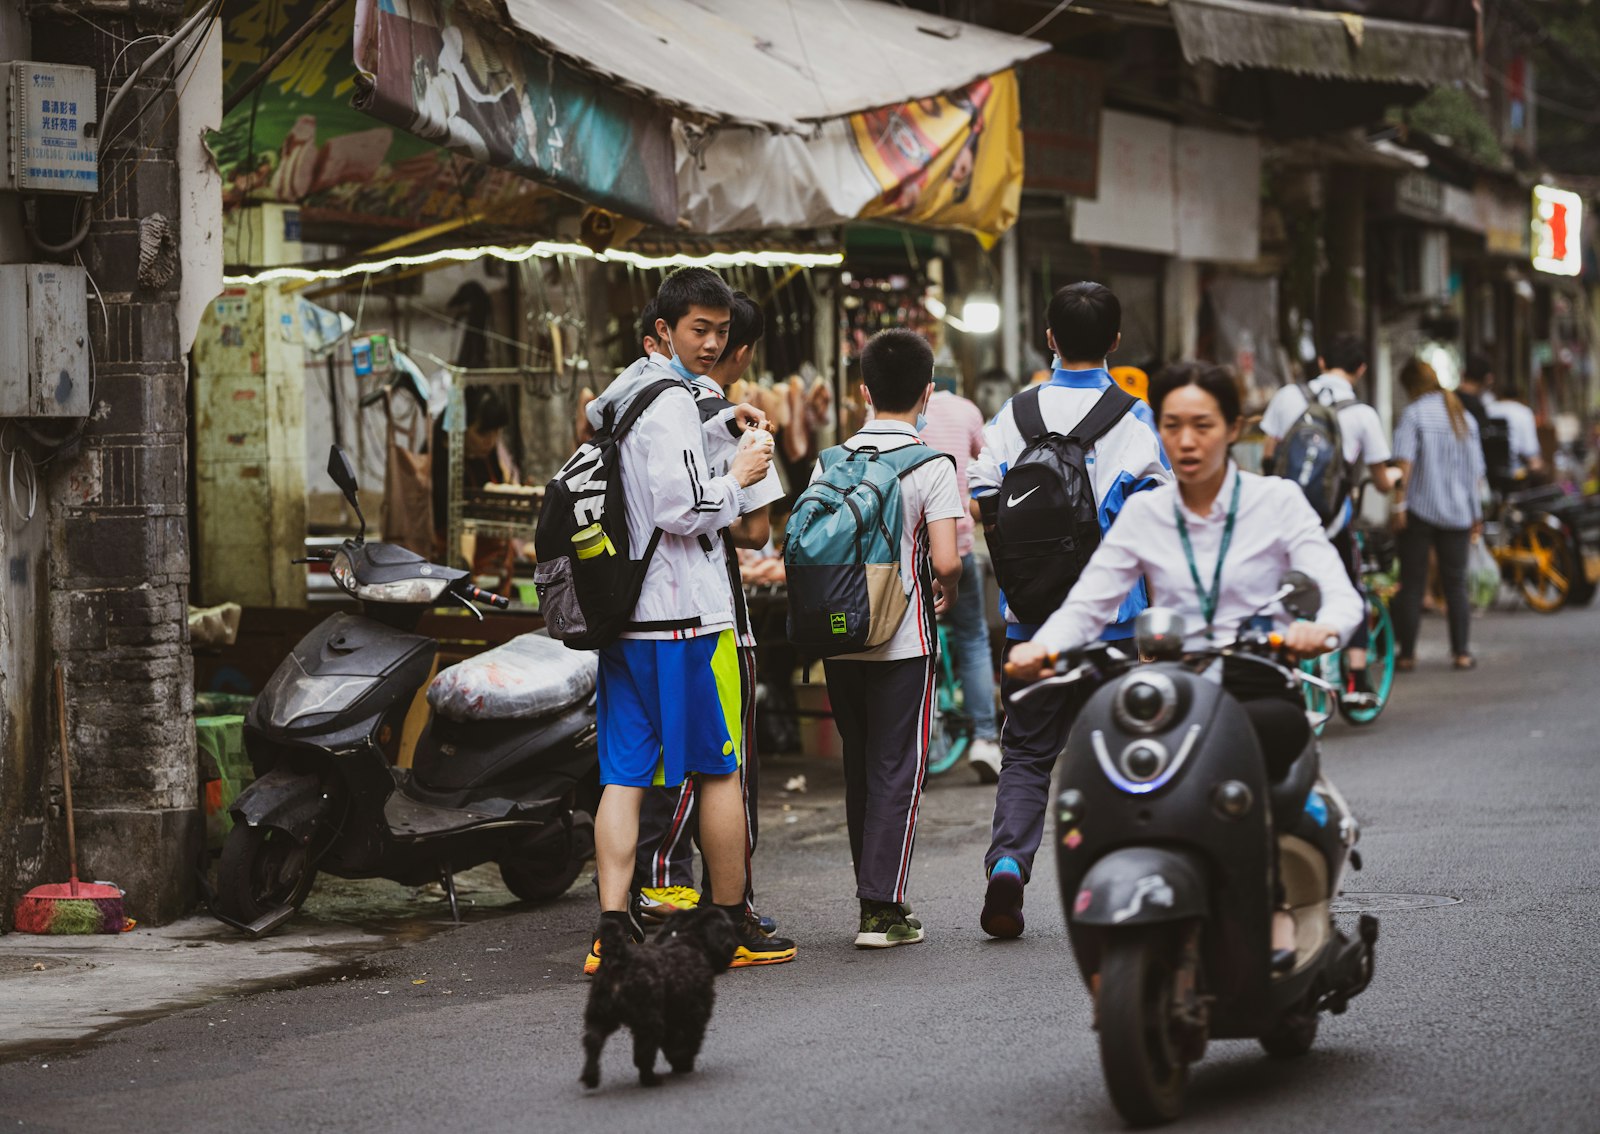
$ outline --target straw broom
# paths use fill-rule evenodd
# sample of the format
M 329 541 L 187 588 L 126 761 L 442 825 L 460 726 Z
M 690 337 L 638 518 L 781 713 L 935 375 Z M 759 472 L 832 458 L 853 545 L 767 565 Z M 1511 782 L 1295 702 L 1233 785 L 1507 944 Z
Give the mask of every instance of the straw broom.
M 63 670 L 58 662 L 54 674 L 70 862 L 70 882 L 42 885 L 29 891 L 17 905 L 14 922 L 16 931 L 38 934 L 77 934 L 118 933 L 132 928 L 134 923 L 123 913 L 123 891 L 113 884 L 80 882 L 78 876 Z

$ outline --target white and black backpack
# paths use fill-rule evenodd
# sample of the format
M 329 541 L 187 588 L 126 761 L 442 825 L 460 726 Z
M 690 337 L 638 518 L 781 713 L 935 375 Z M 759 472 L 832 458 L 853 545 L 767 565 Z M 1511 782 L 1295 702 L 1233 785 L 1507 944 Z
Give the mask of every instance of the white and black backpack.
M 655 528 L 641 556 L 634 559 L 629 537 L 620 456 L 621 440 L 659 395 L 673 388 L 684 389 L 677 379 L 663 379 L 646 386 L 635 395 L 620 418 L 614 417 L 614 407 L 607 406 L 605 419 L 592 439 L 580 447 L 547 484 L 535 536 L 535 583 L 549 635 L 578 650 L 600 649 L 618 639 L 634 615 L 648 565 L 663 533 Z M 586 557 L 580 556 L 572 538 L 595 523 L 600 525 L 608 543 L 602 552 Z

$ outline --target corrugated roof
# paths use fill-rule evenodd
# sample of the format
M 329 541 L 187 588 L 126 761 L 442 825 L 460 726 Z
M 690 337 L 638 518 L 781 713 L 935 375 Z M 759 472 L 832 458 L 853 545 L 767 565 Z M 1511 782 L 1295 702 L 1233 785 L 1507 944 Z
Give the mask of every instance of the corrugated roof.
M 519 32 L 595 74 L 672 108 L 688 119 L 726 122 L 788 132 L 808 132 L 815 122 L 951 91 L 1050 49 L 1049 44 L 870 0 L 506 0 L 505 9 Z
M 1184 56 L 1191 63 L 1204 60 L 1228 66 L 1270 69 L 1329 79 L 1433 85 L 1461 82 L 1475 87 L 1482 81 L 1471 33 L 1454 28 L 1287 7 L 1246 0 L 1169 0 Z

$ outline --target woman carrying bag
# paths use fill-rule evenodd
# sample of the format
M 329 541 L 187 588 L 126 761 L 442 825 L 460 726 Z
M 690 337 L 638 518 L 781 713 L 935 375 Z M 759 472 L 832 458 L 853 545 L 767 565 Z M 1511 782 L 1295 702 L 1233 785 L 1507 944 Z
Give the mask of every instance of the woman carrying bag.
M 1394 450 L 1402 471 L 1402 484 L 1396 491 L 1394 519 L 1400 562 L 1400 584 L 1393 606 L 1398 652 L 1397 669 L 1413 670 L 1422 603 L 1428 583 L 1429 551 L 1436 555 L 1446 603 L 1451 653 L 1456 670 L 1470 670 L 1476 663 L 1469 649 L 1470 605 L 1468 586 L 1468 548 L 1482 533 L 1481 483 L 1486 473 L 1477 425 L 1455 393 L 1442 389 L 1435 370 L 1415 358 L 1405 365 L 1399 378 L 1411 399 L 1396 428 Z

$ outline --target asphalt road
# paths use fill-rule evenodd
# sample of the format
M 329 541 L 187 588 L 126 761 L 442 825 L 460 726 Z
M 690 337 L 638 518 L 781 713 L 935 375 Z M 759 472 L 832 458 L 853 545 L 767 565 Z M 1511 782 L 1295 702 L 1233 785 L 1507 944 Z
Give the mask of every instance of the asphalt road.
M 801 944 L 797 963 L 721 977 L 718 1005 L 697 1074 L 650 1091 L 637 1087 L 626 1038 L 609 1046 L 598 1093 L 578 1086 L 580 1019 L 588 984 L 578 973 L 594 911 L 585 886 L 540 912 L 479 913 L 466 925 L 386 954 L 361 971 L 298 989 L 241 996 L 116 1032 L 72 1055 L 44 1055 L 0 1066 L 0 1128 L 148 1132 L 362 1131 L 777 1130 L 1120 1130 L 1103 1087 L 1086 998 L 1071 966 L 1048 864 L 1030 889 L 1028 935 L 1013 943 L 989 943 L 976 926 L 991 793 L 958 771 L 931 786 L 913 870 L 913 899 L 930 932 L 923 945 L 875 953 L 852 948 L 854 906 L 842 817 L 821 766 L 772 765 L 769 784 L 805 770 L 812 790 L 781 799 L 774 790 L 759 863 L 762 903 Z M 1326 764 L 1364 822 L 1365 869 L 1351 890 L 1457 896 L 1461 904 L 1384 913 L 1376 981 L 1343 1018 L 1327 1018 L 1312 1054 L 1292 1063 L 1266 1060 L 1252 1042 L 1217 1042 L 1193 1073 L 1185 1129 L 1241 1131 L 1596 1131 L 1600 1045 L 1597 852 L 1600 612 L 1494 614 L 1474 622 L 1480 669 L 1463 675 L 1446 670 L 1438 619 L 1428 622 L 1424 658 L 1378 725 L 1360 732 L 1334 725 Z

